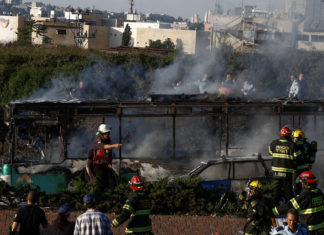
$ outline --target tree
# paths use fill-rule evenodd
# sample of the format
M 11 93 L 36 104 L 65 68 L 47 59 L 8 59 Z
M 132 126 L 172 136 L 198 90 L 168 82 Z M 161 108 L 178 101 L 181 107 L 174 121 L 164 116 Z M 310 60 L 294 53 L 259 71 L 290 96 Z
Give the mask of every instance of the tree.
M 175 47 L 175 45 L 170 38 L 167 38 L 163 43 L 163 47 L 166 49 L 174 49 Z
M 42 37 L 43 37 L 43 44 L 49 44 L 51 40 L 46 34 L 47 30 L 45 25 L 37 24 L 35 20 L 31 20 L 26 22 L 25 22 L 24 26 L 18 29 L 17 36 L 18 34 L 18 42 L 22 44 L 28 45 L 32 44 L 32 33 L 35 32 L 37 36 L 38 35 Z
M 122 45 L 125 46 L 129 46 L 131 41 L 131 36 L 132 34 L 130 26 L 127 24 L 123 33 L 122 40 Z
M 202 23 L 190 23 L 188 24 L 189 30 L 203 30 L 204 28 L 204 24 Z
M 25 22 L 24 26 L 20 28 L 18 28 L 18 33 L 17 31 L 18 38 L 18 42 L 24 44 L 31 44 L 31 41 L 32 33 L 35 22 L 34 20 L 30 21 Z
M 46 35 L 47 31 L 47 29 L 45 25 L 40 25 L 42 24 L 37 25 L 36 23 L 35 31 L 36 35 L 38 35 L 42 37 L 43 38 L 42 43 L 45 44 L 50 44 L 51 42 L 51 38 L 50 38 Z
M 162 44 L 161 40 L 155 40 L 157 41 L 149 40 L 149 48 L 163 48 L 163 44 Z
M 167 49 L 174 49 L 175 47 L 175 45 L 170 38 L 167 38 L 163 43 L 159 40 L 153 41 L 154 40 L 149 40 L 149 48 Z

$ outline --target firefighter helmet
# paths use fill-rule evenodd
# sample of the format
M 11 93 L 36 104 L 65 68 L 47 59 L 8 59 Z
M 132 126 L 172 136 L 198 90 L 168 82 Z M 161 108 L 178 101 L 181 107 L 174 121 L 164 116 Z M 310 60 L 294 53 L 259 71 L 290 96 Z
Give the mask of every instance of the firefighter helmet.
M 249 183 L 249 187 L 252 191 L 253 189 L 255 190 L 262 191 L 262 189 L 263 187 L 261 182 L 257 180 L 254 180 Z
M 306 185 L 309 184 L 316 183 L 317 181 L 315 175 L 310 171 L 305 171 L 301 173 L 299 177 L 300 178 L 300 182 Z
M 279 134 L 282 136 L 290 136 L 291 134 L 291 130 L 286 126 L 285 126 L 280 130 Z
M 112 128 L 111 127 L 110 125 L 104 124 L 100 124 L 98 128 L 98 130 L 97 134 L 102 134 L 110 132 Z
M 295 139 L 296 138 L 306 139 L 306 137 L 303 131 L 299 129 L 296 129 L 298 130 L 293 131 L 292 135 Z
M 133 176 L 129 182 L 130 189 L 131 187 L 134 190 L 141 190 L 143 187 L 144 183 L 142 179 L 140 178 L 142 177 L 137 176 Z

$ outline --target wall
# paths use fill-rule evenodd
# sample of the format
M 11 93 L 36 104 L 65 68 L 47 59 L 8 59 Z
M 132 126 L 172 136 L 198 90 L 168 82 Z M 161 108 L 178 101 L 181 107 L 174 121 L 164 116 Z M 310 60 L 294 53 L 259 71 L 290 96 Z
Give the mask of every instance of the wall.
M 304 31 L 309 32 L 324 32 L 324 13 L 323 15 L 324 7 L 324 2 L 321 0 L 310 0 L 306 2 L 306 11 L 305 16 Z
M 153 228 L 153 233 L 159 235 L 167 234 L 170 235 L 200 235 L 205 234 L 210 235 L 213 233 L 219 235 L 230 235 L 237 234 L 237 231 L 243 230 L 245 219 L 232 217 L 228 216 L 221 217 L 211 216 L 190 216 L 182 215 L 184 216 L 174 215 L 153 215 L 151 216 Z M 0 217 L 0 234 L 8 234 L 8 229 L 15 214 L 15 210 L 1 210 Z M 46 216 L 50 224 L 55 219 L 56 213 L 51 212 L 49 209 L 46 212 Z M 114 235 L 120 235 L 124 234 L 125 224 L 124 226 L 112 229 Z M 77 216 L 83 212 L 72 212 L 70 219 L 74 222 Z M 110 214 L 107 216 L 112 220 L 116 215 Z M 46 234 L 46 229 L 43 234 Z
M 70 24 L 66 22 L 51 22 L 41 22 L 46 25 L 47 31 L 46 36 L 50 37 L 52 45 L 57 45 L 72 46 L 76 45 L 74 37 L 78 34 L 74 24 Z M 103 26 L 99 26 L 83 25 L 83 34 L 86 35 L 84 39 L 83 46 L 84 48 L 101 49 L 107 49 L 109 46 L 109 27 Z M 42 37 L 38 36 L 34 33 L 32 35 L 33 44 L 42 44 Z M 93 36 L 94 33 L 94 38 Z
M 87 22 L 91 22 L 95 23 L 96 26 L 102 26 L 102 22 L 101 24 L 102 18 L 102 14 L 96 13 L 90 13 L 88 14 L 83 14 L 83 19 Z
M 42 17 L 42 7 L 32 7 L 30 10 L 30 16 L 35 17 Z
M 109 48 L 109 34 L 110 28 L 105 26 L 95 26 L 85 25 L 84 28 L 84 32 L 88 31 L 88 36 L 92 36 L 91 34 L 93 34 L 96 36 L 93 38 L 89 38 L 86 46 L 85 47 L 85 48 L 92 49 L 105 49 Z M 90 35 L 89 34 L 90 31 Z
M 167 23 L 153 22 L 124 22 L 124 28 L 125 28 L 127 24 L 131 27 L 132 31 L 133 30 L 137 28 L 147 28 L 160 29 L 165 28 L 163 29 L 171 28 L 171 24 Z
M 47 36 L 51 39 L 51 43 L 54 45 L 59 45 L 70 46 L 75 45 L 74 36 L 75 33 L 76 35 L 76 29 L 68 26 L 68 23 L 60 22 L 42 22 L 44 23 L 47 29 L 46 37 Z M 33 44 L 42 44 L 42 37 L 38 36 L 34 33 L 33 32 L 32 37 Z
M 177 40 L 178 39 L 182 40 L 184 53 L 189 54 L 195 54 L 196 50 L 196 34 L 197 34 L 195 30 L 184 30 L 162 29 L 149 29 L 137 28 L 134 37 L 133 39 L 133 34 L 132 36 L 133 40 L 134 40 L 134 46 L 137 47 L 145 47 L 149 45 L 149 40 L 160 40 L 163 42 L 165 39 L 170 38 L 175 45 Z
M 289 17 L 293 17 L 298 15 L 299 14 L 305 15 L 306 1 L 307 0 L 286 0 L 286 12 L 287 12 Z
M 0 16 L 0 43 L 4 44 L 7 43 L 17 41 L 17 36 L 18 28 L 23 26 L 24 22 L 24 18 L 21 16 Z
M 109 33 L 109 47 L 116 47 L 121 46 L 122 41 L 122 37 L 124 30 L 124 28 L 120 27 L 111 27 Z
M 226 15 L 212 14 L 210 17 L 210 22 L 214 27 L 216 29 L 226 29 L 235 25 L 241 22 L 241 16 L 231 15 Z

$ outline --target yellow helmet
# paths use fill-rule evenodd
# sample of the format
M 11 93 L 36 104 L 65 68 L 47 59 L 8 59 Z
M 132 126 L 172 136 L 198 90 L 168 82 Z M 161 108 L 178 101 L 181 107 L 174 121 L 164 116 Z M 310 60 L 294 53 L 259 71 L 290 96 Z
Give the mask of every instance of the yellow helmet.
M 261 182 L 257 180 L 254 180 L 250 182 L 249 187 L 255 189 L 262 190 L 263 187 Z
M 292 132 L 294 133 L 292 134 L 293 138 L 301 138 L 306 139 L 306 137 L 303 131 L 299 129 L 296 130 Z

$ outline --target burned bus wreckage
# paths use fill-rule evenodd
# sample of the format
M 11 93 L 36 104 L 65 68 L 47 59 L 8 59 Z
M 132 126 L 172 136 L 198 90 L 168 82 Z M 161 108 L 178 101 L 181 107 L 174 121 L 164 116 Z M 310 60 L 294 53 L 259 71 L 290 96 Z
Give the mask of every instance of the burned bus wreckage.
M 5 121 L 9 128 L 8 137 L 9 146 L 3 158 L 3 165 L 10 166 L 10 176 L 7 181 L 16 186 L 22 183 L 35 183 L 48 192 L 54 192 L 58 189 L 67 187 L 71 179 L 80 175 L 84 177 L 86 160 L 95 140 L 96 130 L 101 123 L 109 123 L 112 127 L 111 139 L 115 142 L 123 143 L 121 150 L 114 150 L 113 167 L 121 181 L 138 171 L 148 180 L 185 175 L 191 177 L 200 177 L 207 187 L 214 187 L 216 182 L 234 188 L 236 182 L 244 182 L 250 178 L 263 178 L 269 175 L 271 157 L 268 156 L 267 149 L 270 141 L 278 137 L 278 131 L 283 125 L 303 129 L 309 139 L 322 140 L 324 100 L 302 100 L 282 99 L 260 100 L 234 99 L 204 94 L 199 95 L 152 95 L 140 101 L 80 100 L 42 101 L 9 102 L 6 107 Z M 318 157 L 313 167 L 314 172 L 320 177 L 324 174 L 319 171 L 321 164 L 321 149 L 319 149 Z

